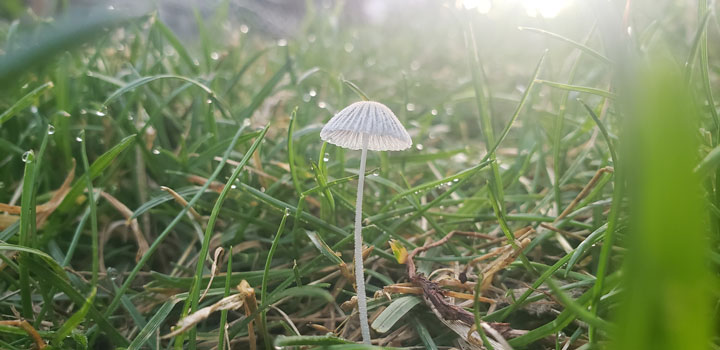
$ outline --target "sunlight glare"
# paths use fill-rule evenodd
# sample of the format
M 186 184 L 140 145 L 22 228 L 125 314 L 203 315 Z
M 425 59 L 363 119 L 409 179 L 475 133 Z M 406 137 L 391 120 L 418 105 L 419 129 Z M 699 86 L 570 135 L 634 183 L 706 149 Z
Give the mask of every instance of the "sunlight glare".
M 557 16 L 563 9 L 569 5 L 572 0 L 522 0 L 522 3 L 525 8 L 527 15 L 531 17 L 536 17 L 541 16 L 544 18 L 552 18 Z
M 462 4 L 465 9 L 475 9 L 482 14 L 487 14 L 490 10 L 492 8 L 492 4 L 491 0 L 462 0 Z

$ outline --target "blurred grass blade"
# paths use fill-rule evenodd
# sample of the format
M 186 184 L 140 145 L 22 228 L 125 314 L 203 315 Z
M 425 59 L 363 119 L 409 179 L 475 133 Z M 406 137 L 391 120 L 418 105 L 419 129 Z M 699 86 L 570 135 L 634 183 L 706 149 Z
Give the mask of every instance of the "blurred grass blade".
M 323 336 L 282 336 L 277 338 L 275 342 L 275 347 L 303 346 L 303 345 L 310 346 L 327 346 L 335 344 L 354 344 L 354 343 L 344 339 L 335 336 L 329 335 Z
M 14 116 L 19 112 L 29 106 L 43 93 L 54 86 L 52 82 L 48 82 L 41 85 L 30 92 L 18 100 L 9 108 L 0 115 L 0 126 L 5 122 Z
M 106 99 L 103 103 L 104 107 L 118 97 L 141 86 L 145 85 L 151 82 L 162 79 L 178 79 L 193 84 L 212 96 L 216 97 L 215 93 L 206 85 L 194 79 L 179 75 L 169 74 L 162 74 L 160 75 L 148 76 L 137 79 L 124 85 L 115 91 L 109 96 Z
M 517 29 L 524 31 L 528 31 L 536 33 L 543 35 L 566 42 L 575 47 L 581 50 L 591 56 L 596 58 L 601 61 L 607 63 L 612 63 L 608 58 L 591 48 L 587 46 L 558 34 L 538 28 L 526 27 L 521 26 Z
M 574 85 L 567 84 L 539 79 L 535 81 L 540 84 L 546 85 L 552 87 L 565 90 L 581 92 L 599 96 L 604 97 L 611 99 L 615 99 L 617 97 L 614 93 L 600 89 L 590 87 Z
M 195 61 L 193 60 L 188 51 L 182 43 L 180 39 L 174 34 L 170 28 L 166 25 L 156 16 L 154 26 L 163 36 L 178 54 L 187 67 L 194 73 L 198 73 L 199 68 Z
M 698 28 L 695 34 L 691 48 L 687 59 L 685 63 L 685 80 L 689 82 L 691 79 L 694 69 L 695 63 L 699 50 L 702 41 L 706 34 L 706 29 L 709 19 L 711 12 L 710 10 L 705 10 L 705 13 L 702 18 Z
M 696 136 L 699 119 L 683 80 L 670 63 L 661 62 L 652 66 L 641 74 L 630 126 L 632 139 L 628 139 L 628 157 L 633 169 L 628 171 L 633 213 L 626 260 L 625 283 L 627 290 L 622 304 L 618 307 L 619 333 L 613 344 L 616 349 L 706 349 L 711 342 L 711 330 L 717 328 L 712 316 L 713 304 L 709 293 L 716 285 L 708 269 L 708 238 L 701 195 L 701 181 L 692 170 L 695 164 L 692 155 L 696 154 L 698 147 Z
M 18 49 L 12 50 L 0 57 L 0 86 L 11 86 L 10 82 L 27 70 L 51 59 L 56 55 L 83 44 L 104 33 L 108 29 L 120 25 L 136 16 L 132 13 L 116 10 L 110 11 L 103 7 L 98 6 L 95 10 L 85 11 L 77 11 L 66 15 L 58 19 L 53 23 L 41 29 L 40 32 L 24 34 L 17 38 L 17 42 L 23 42 L 25 45 Z

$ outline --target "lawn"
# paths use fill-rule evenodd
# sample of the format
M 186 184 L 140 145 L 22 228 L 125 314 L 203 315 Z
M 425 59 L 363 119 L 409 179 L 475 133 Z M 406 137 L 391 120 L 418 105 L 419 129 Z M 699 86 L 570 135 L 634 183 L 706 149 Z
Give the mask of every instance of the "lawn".
M 0 349 L 408 349 L 719 349 L 720 173 L 720 120 L 714 95 L 720 91 L 720 30 L 714 1 L 548 0 L 299 1 L 291 0 L 140 1 L 2 0 L 0 14 Z M 395 151 L 364 150 L 344 148 L 322 128 L 345 107 L 365 99 L 385 104 L 413 141 L 409 148 Z M 370 335 L 361 334 L 366 299 Z M 358 184 L 364 183 L 362 202 L 356 203 Z M 356 266 L 364 265 L 364 277 L 356 282 Z M 363 246 L 354 246 L 354 233 L 361 233 Z

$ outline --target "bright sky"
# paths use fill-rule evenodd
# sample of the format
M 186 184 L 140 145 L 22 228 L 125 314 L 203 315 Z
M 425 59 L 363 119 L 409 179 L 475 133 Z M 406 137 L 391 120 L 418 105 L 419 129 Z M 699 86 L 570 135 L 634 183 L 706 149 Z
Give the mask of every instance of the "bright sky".
M 493 2 L 497 3 L 501 1 L 515 1 L 520 3 L 525 9 L 528 16 L 534 17 L 541 16 L 545 18 L 552 18 L 556 16 L 574 0 L 493 0 L 462 0 L 462 5 L 468 9 L 476 9 L 482 13 L 487 13 L 492 10 Z

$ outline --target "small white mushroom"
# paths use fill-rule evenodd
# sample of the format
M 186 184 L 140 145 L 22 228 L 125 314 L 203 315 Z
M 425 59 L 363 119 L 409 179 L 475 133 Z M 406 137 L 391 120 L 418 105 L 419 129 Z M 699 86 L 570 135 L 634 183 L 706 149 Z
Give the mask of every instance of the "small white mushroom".
M 359 317 L 362 335 L 364 343 L 370 344 L 370 338 L 362 256 L 362 209 L 364 178 L 367 150 L 382 151 L 397 151 L 407 149 L 412 145 L 412 141 L 408 133 L 394 114 L 388 107 L 380 103 L 371 101 L 363 101 L 354 103 L 337 113 L 323 128 L 320 134 L 322 140 L 341 147 L 356 150 L 362 150 L 360 163 L 355 217 L 354 236 L 355 275 L 357 288 Z

